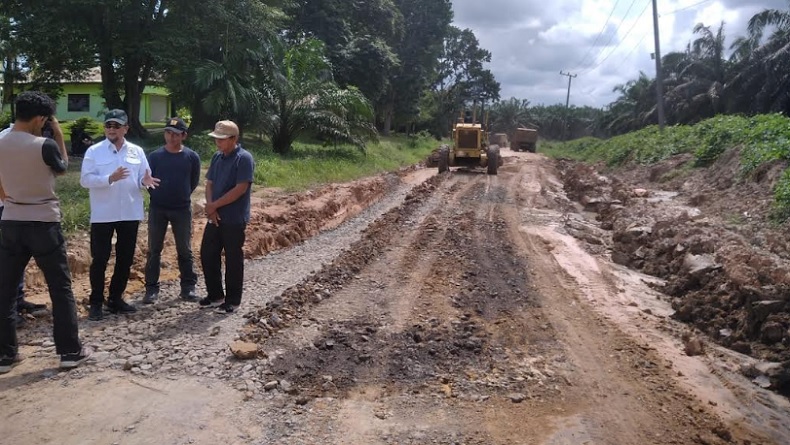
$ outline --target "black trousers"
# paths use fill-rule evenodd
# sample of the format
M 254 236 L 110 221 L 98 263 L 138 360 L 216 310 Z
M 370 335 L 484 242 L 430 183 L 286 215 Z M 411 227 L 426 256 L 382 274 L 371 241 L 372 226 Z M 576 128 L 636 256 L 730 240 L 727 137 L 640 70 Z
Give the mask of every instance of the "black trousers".
M 19 282 L 17 290 L 17 304 L 21 304 L 24 300 L 24 272 Z M 2 219 L 3 209 L 4 211 L 4 206 L 0 206 L 0 219 Z
M 220 300 L 224 299 L 227 304 L 240 305 L 243 287 L 244 267 L 243 247 L 245 239 L 246 224 L 224 224 L 220 222 L 219 227 L 209 222 L 206 227 L 202 238 L 200 255 L 207 291 L 207 296 L 212 300 Z M 225 255 L 225 289 L 223 292 L 222 273 L 222 256 L 223 250 Z
M 52 305 L 54 324 L 53 333 L 57 354 L 75 353 L 81 350 L 78 332 L 78 323 L 70 273 L 68 265 L 65 243 L 60 223 L 12 221 L 0 221 L 0 357 L 15 357 L 18 350 L 16 331 L 16 307 L 18 286 L 27 264 L 32 256 L 43 273 L 47 284 Z
M 90 239 L 92 260 L 89 273 L 91 288 L 90 305 L 101 305 L 104 301 L 105 273 L 112 250 L 112 236 L 116 234 L 116 259 L 114 269 L 110 283 L 108 300 L 116 302 L 122 299 L 127 286 L 131 268 L 133 263 L 139 225 L 139 221 L 121 221 L 105 223 L 91 223 Z

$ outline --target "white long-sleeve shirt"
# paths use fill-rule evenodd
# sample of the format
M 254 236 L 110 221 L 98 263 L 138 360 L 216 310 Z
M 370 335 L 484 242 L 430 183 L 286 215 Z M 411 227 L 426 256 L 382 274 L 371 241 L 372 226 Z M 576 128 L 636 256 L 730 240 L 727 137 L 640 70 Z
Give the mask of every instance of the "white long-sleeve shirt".
M 142 191 L 142 181 L 146 170 L 150 170 L 146 156 L 142 148 L 125 140 L 121 148 L 117 149 L 111 142 L 105 140 L 89 147 L 84 156 L 82 165 L 80 182 L 82 186 L 88 189 L 90 193 L 91 223 L 99 223 L 125 221 L 141 221 L 144 217 L 144 211 Z M 110 183 L 109 177 L 120 166 L 127 168 L 129 175 L 124 179 Z

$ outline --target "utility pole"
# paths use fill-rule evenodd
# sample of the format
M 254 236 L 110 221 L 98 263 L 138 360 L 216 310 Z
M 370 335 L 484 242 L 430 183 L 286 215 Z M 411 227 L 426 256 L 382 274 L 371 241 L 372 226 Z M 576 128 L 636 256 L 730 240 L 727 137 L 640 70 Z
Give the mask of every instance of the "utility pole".
M 569 99 L 571 84 L 572 78 L 574 78 L 578 76 L 576 74 L 566 73 L 562 72 L 564 71 L 560 71 L 560 75 L 563 75 L 568 77 L 568 87 L 566 99 L 566 110 L 569 106 Z
M 656 72 L 656 86 L 657 102 L 658 122 L 660 131 L 663 131 L 665 123 L 663 93 L 663 81 L 661 63 L 661 59 L 659 35 L 659 30 L 657 6 L 657 0 L 652 0 L 653 14 L 655 49 L 654 58 L 655 56 Z
M 567 138 L 566 137 L 568 125 L 568 118 L 569 98 L 572 79 L 578 75 L 569 73 L 564 73 L 561 69 L 560 74 L 568 77 L 568 86 L 566 98 L 565 120 L 564 124 L 563 133 L 563 139 Z

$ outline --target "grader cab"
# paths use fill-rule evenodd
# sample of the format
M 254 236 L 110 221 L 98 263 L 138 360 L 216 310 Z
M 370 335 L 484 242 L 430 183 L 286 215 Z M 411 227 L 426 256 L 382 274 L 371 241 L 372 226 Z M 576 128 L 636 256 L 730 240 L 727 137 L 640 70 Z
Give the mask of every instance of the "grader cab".
M 476 167 L 486 167 L 488 175 L 496 175 L 501 164 L 500 151 L 498 145 L 489 145 L 488 134 L 482 123 L 477 122 L 475 113 L 465 112 L 459 117 L 452 131 L 453 144 L 440 147 L 438 154 L 438 173 L 448 171 L 450 167 L 458 166 L 471 168 Z

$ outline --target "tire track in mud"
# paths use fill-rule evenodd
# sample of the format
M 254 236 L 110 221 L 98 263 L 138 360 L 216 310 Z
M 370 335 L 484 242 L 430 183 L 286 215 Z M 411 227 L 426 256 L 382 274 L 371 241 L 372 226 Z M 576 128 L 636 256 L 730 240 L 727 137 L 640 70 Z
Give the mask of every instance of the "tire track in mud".
M 598 444 L 723 444 L 733 440 L 733 433 L 693 398 L 677 387 L 669 374 L 672 368 L 648 348 L 636 342 L 587 308 L 573 278 L 562 271 L 540 238 L 521 232 L 523 221 L 547 225 L 550 211 L 563 212 L 549 185 L 530 182 L 552 175 L 542 172 L 531 179 L 536 167 L 516 163 L 503 168 L 497 178 L 462 171 L 436 177 L 371 226 L 360 241 L 317 274 L 287 291 L 262 310 L 250 314 L 244 337 L 259 342 L 269 357 L 267 377 L 288 395 L 286 400 L 311 407 L 309 416 L 297 428 L 274 421 L 264 427 L 273 442 L 290 434 L 290 443 L 441 444 L 574 444 L 587 442 Z M 522 202 L 540 204 L 545 217 L 530 218 Z M 602 282 L 597 291 L 609 293 L 611 287 Z
M 529 349 L 548 351 L 552 334 L 549 326 L 525 323 L 541 317 L 525 317 L 523 311 L 535 309 L 526 290 L 525 266 L 506 240 L 506 224 L 493 210 L 507 199 L 507 189 L 483 176 L 469 178 L 459 175 L 450 178 L 431 200 L 439 201 L 407 239 L 394 242 L 388 248 L 394 250 L 355 277 L 363 284 L 353 283 L 313 310 L 312 315 L 321 326 L 311 337 L 311 345 L 279 355 L 272 362 L 272 375 L 293 385 L 292 391 L 300 401 L 329 396 L 373 402 L 381 398 L 407 399 L 397 404 L 389 404 L 390 412 L 384 415 L 399 418 L 389 429 L 395 432 L 382 435 L 396 441 L 415 427 L 408 419 L 416 404 L 425 412 L 437 411 L 434 400 L 439 397 L 442 418 L 450 411 L 453 418 L 465 420 L 453 428 L 463 431 L 428 431 L 426 436 L 439 443 L 455 443 L 449 438 L 462 436 L 468 443 L 498 443 L 484 425 L 470 420 L 470 413 L 480 411 L 479 403 L 497 397 L 496 406 L 511 399 L 521 402 L 528 397 L 550 398 L 559 394 L 556 387 L 567 384 L 565 378 L 546 371 L 545 359 L 530 357 L 526 352 L 530 337 L 538 339 Z M 299 327 L 283 332 L 283 336 L 302 336 L 292 334 Z M 347 255 L 366 255 L 352 248 Z M 380 279 L 388 267 L 390 279 Z M 477 424 L 481 431 L 464 431 Z M 497 418 L 492 410 L 484 417 Z M 401 410 L 393 408 L 403 405 L 412 409 Z M 346 263 L 347 259 L 340 259 L 335 266 Z M 347 300 L 352 310 L 338 300 Z M 389 220 L 404 221 L 402 216 Z M 269 315 L 278 309 L 270 308 Z

